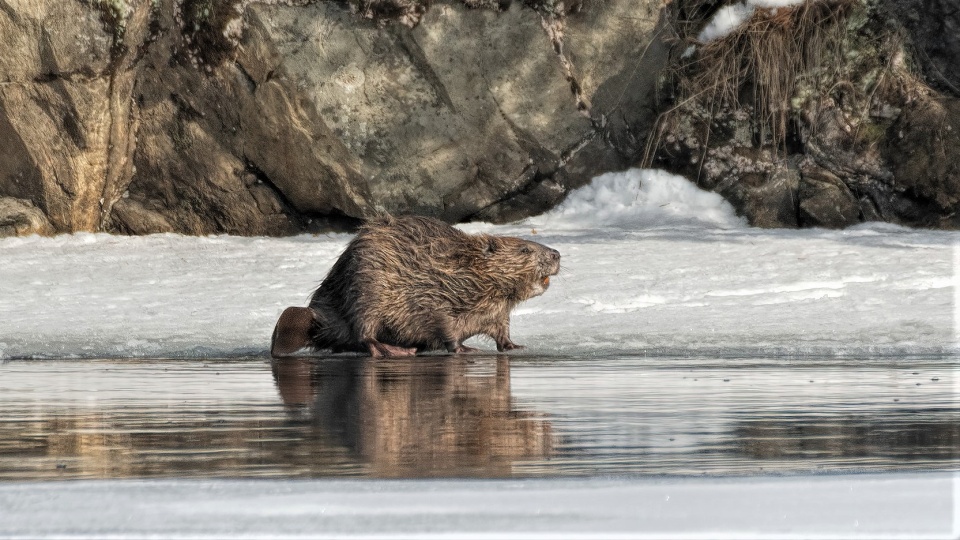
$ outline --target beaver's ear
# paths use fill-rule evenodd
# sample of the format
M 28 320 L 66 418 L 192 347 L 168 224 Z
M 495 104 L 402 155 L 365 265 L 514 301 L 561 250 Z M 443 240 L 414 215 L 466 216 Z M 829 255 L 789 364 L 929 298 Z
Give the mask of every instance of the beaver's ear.
M 485 239 L 485 243 L 483 251 L 484 256 L 490 256 L 496 252 L 500 247 L 501 242 L 497 237 L 493 236 L 487 236 Z

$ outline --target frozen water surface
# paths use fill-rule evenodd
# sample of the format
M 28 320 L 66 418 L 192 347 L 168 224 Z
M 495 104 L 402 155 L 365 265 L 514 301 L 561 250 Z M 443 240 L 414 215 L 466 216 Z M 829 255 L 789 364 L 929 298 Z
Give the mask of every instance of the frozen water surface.
M 852 355 L 951 354 L 957 351 L 953 321 L 955 281 L 953 248 L 960 235 L 950 232 L 911 230 L 888 225 L 868 225 L 842 231 L 747 229 L 718 195 L 702 192 L 681 178 L 656 171 L 632 171 L 601 176 L 550 214 L 512 226 L 470 225 L 466 229 L 525 236 L 560 250 L 563 268 L 546 293 L 519 306 L 512 319 L 514 339 L 538 353 L 581 355 L 629 353 L 655 354 L 760 355 Z M 63 357 L 206 357 L 266 354 L 274 321 L 285 306 L 304 305 L 349 239 L 349 235 L 303 236 L 282 239 L 161 235 L 139 237 L 81 234 L 50 237 L 0 239 L 0 358 Z
M 955 317 L 955 233 L 911 230 L 876 223 L 842 231 L 771 231 L 748 229 L 723 200 L 663 172 L 634 170 L 599 177 L 550 214 L 508 226 L 473 224 L 464 229 L 525 236 L 554 247 L 563 254 L 563 268 L 545 295 L 521 305 L 513 315 L 513 338 L 529 348 L 509 356 L 488 354 L 376 361 L 352 356 L 266 359 L 271 328 L 283 307 L 304 304 L 350 236 L 303 236 L 281 239 L 161 235 L 135 238 L 87 234 L 0 240 L 0 536 L 418 536 L 637 537 L 954 537 L 960 433 Z

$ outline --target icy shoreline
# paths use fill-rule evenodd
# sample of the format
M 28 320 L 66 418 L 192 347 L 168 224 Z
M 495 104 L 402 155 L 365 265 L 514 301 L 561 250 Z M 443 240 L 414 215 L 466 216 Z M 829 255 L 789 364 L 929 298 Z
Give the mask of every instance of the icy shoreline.
M 513 336 L 538 354 L 602 354 L 823 355 L 955 354 L 953 323 L 953 234 L 864 228 L 848 232 L 682 231 L 542 231 L 533 237 L 564 253 L 563 271 L 545 295 L 519 306 L 513 317 Z M 265 355 L 274 321 L 285 305 L 302 305 L 350 237 L 345 235 L 275 239 L 224 237 L 193 238 L 164 235 L 136 238 L 84 234 L 52 238 L 29 238 L 0 241 L 5 261 L 0 291 L 0 358 L 37 357 L 200 357 Z M 516 228 L 486 228 L 495 232 L 520 233 Z
M 913 230 L 875 223 L 842 231 L 810 230 L 763 230 L 746 228 L 721 198 L 659 171 L 629 171 L 600 177 L 549 214 L 514 225 L 470 224 L 464 229 L 522 236 L 554 247 L 563 254 L 562 271 L 546 294 L 519 306 L 513 316 L 513 338 L 534 353 L 546 355 L 683 354 L 734 356 L 793 355 L 939 355 L 957 353 L 954 325 L 956 284 L 954 254 L 959 233 Z M 303 305 L 350 238 L 345 234 L 284 238 L 194 237 L 170 235 L 123 237 L 95 233 L 50 237 L 0 239 L 0 358 L 75 357 L 225 357 L 266 354 L 273 324 L 284 306 Z M 479 339 L 478 346 L 492 350 L 492 343 Z

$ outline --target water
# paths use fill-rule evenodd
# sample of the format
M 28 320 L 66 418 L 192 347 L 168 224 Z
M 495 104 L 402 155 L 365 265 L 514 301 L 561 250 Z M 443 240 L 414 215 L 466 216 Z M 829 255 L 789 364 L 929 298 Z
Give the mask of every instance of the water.
M 960 470 L 960 379 L 955 358 L 704 358 L 623 356 L 619 357 L 468 356 L 381 360 L 351 357 L 199 360 L 61 360 L 7 361 L 0 366 L 0 480 L 156 477 L 199 478 L 285 478 L 371 477 L 382 478 L 613 476 L 637 475 L 726 476 L 848 472 Z

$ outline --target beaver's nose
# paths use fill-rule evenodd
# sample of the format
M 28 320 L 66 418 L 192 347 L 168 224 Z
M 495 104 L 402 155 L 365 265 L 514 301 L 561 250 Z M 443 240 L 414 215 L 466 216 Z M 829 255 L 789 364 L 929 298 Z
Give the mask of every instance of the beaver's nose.
M 550 248 L 549 254 L 550 258 L 555 261 L 559 261 L 560 259 L 560 254 L 557 250 L 551 249 Z

